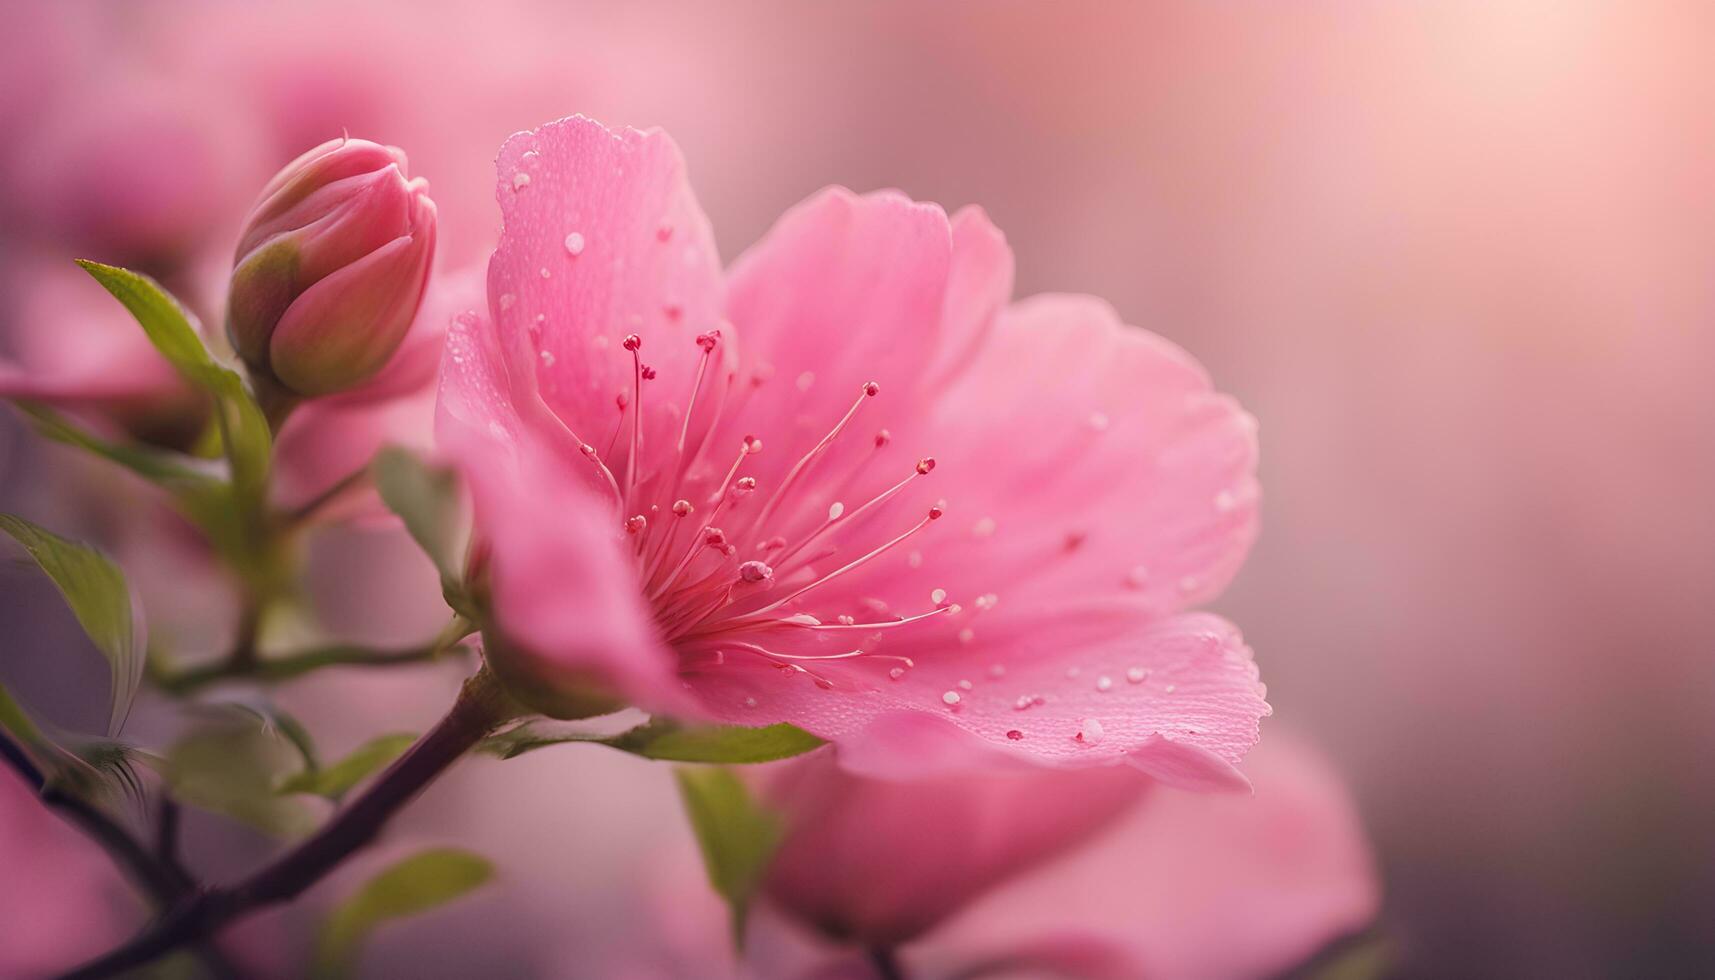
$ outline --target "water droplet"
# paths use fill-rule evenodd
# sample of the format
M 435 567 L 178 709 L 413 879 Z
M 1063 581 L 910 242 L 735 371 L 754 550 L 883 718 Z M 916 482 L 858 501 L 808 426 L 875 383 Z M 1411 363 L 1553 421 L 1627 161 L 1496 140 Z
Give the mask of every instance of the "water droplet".
M 1102 724 L 1098 719 L 1087 718 L 1082 720 L 1078 732 L 1074 735 L 1075 740 L 1091 746 L 1101 743 L 1104 733 Z
M 813 385 L 815 381 L 815 374 L 810 371 L 805 371 L 797 377 L 795 384 L 799 391 L 808 391 Z
M 998 663 L 990 666 L 988 673 L 993 678 L 1000 678 L 1005 676 L 1006 670 L 1004 665 Z
M 1128 682 L 1134 684 L 1141 684 L 1149 675 L 1149 671 L 1143 667 L 1133 666 L 1126 671 L 1126 677 Z
M 1015 711 L 1023 711 L 1032 707 L 1035 702 L 1034 698 L 1030 695 L 1021 695 L 1015 701 L 1013 706 Z
M 938 606 L 945 602 L 947 598 L 947 593 L 945 589 L 939 588 L 935 588 L 930 594 L 931 601 Z
M 753 697 L 747 697 L 742 701 L 745 708 L 756 708 L 758 701 Z
M 574 231 L 568 234 L 564 240 L 564 246 L 568 253 L 573 256 L 578 256 L 583 252 L 585 245 L 585 240 L 582 234 Z
M 922 552 L 918 550 L 913 550 L 908 553 L 907 560 L 908 567 L 915 569 L 922 566 L 924 559 Z
M 976 607 L 979 611 L 986 611 L 993 608 L 998 602 L 998 596 L 993 593 L 987 593 L 977 597 L 974 603 Z
M 1113 681 L 1111 677 L 1104 675 L 1098 678 L 1095 685 L 1097 691 L 1102 692 L 1106 692 L 1112 689 L 1113 685 Z
M 902 678 L 905 673 L 905 668 L 895 666 L 888 671 L 888 675 L 891 679 L 896 681 Z
M 502 293 L 499 298 L 499 306 L 502 312 L 508 310 L 516 303 L 516 295 L 509 293 Z
M 542 362 L 545 367 L 552 367 L 555 363 L 555 355 L 550 351 L 545 349 L 540 351 L 539 355 Z
M 1006 731 L 1006 737 L 1010 740 L 1016 741 L 1024 739 L 1024 735 L 1022 731 L 1014 729 Z
M 1167 684 L 1164 688 L 1164 692 L 1168 694 L 1174 694 L 1177 688 L 1175 684 Z
M 520 191 L 529 185 L 531 180 L 530 175 L 521 171 L 514 174 L 512 181 L 512 185 L 515 192 Z
M 961 679 L 956 685 L 959 689 L 967 692 L 973 689 L 973 683 L 967 679 Z
M 551 278 L 552 274 L 551 270 L 544 266 L 539 269 L 540 278 L 547 279 Z
M 942 696 L 942 701 L 949 706 L 956 706 L 962 701 L 961 696 L 958 691 L 948 690 Z
M 843 502 L 836 501 L 829 506 L 827 519 L 830 521 L 836 520 L 844 514 L 844 507 Z
M 974 641 L 974 631 L 968 627 L 960 630 L 957 635 L 958 642 L 968 645 Z

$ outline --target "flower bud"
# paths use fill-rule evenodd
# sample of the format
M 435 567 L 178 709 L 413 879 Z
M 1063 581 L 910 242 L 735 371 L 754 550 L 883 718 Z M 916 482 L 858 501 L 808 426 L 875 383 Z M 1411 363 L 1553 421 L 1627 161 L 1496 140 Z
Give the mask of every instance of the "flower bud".
M 270 380 L 294 395 L 308 398 L 351 389 L 377 374 L 400 346 L 415 316 L 429 278 L 435 242 L 436 212 L 423 179 L 407 180 L 404 152 L 363 140 L 343 138 L 323 144 L 290 163 L 264 189 L 248 219 L 237 252 L 228 303 L 227 330 L 234 346 L 256 378 Z

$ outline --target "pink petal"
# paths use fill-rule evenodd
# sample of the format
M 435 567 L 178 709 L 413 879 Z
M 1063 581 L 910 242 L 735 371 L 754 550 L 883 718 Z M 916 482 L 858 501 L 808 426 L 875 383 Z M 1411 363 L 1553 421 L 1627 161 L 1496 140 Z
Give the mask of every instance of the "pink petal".
M 895 433 L 895 471 L 915 452 L 935 456 L 938 465 L 917 496 L 901 494 L 901 508 L 945 498 L 948 515 L 911 543 L 921 560 L 875 566 L 837 586 L 844 594 L 910 610 L 936 587 L 966 604 L 990 593 L 1009 603 L 1044 604 L 1093 595 L 1133 594 L 1162 616 L 1217 596 L 1236 572 L 1256 535 L 1255 424 L 1231 399 L 1213 392 L 1207 374 L 1188 354 L 1151 333 L 1123 326 L 1108 304 L 1089 297 L 1041 296 L 1019 303 L 1006 313 L 973 364 L 920 425 Z
M 968 970 L 980 963 L 1009 964 L 1013 975 L 1035 975 L 1077 962 L 1106 965 L 1091 977 L 1252 977 L 1277 975 L 1303 963 L 1324 944 L 1367 924 L 1376 914 L 1379 895 L 1375 868 L 1353 803 L 1329 765 L 1300 742 L 1275 732 L 1246 765 L 1256 785 L 1256 795 L 1202 796 L 1166 792 L 1153 795 L 1088 848 L 1008 884 L 979 901 L 913 951 L 925 961 Z
M 1080 845 L 1134 804 L 1150 784 L 1133 773 L 1114 769 L 1050 772 L 1039 770 L 983 775 L 955 774 L 934 781 L 898 782 L 853 776 L 824 751 L 770 772 L 765 796 L 783 813 L 788 829 L 770 870 L 767 894 L 790 914 L 835 936 L 869 944 L 895 945 L 920 935 L 995 884 Z
M 674 442 L 701 355 L 695 336 L 722 326 L 723 289 L 719 261 L 708 224 L 685 179 L 683 160 L 676 145 L 662 132 L 611 131 L 584 117 L 572 117 L 509 138 L 498 158 L 498 196 L 505 224 L 489 268 L 489 304 L 521 399 L 540 395 L 577 439 L 604 448 L 621 417 L 615 398 L 635 396 L 635 365 L 621 341 L 631 333 L 642 337 L 641 360 L 657 370 L 657 380 L 644 383 L 644 446 L 663 449 Z M 629 442 L 622 439 L 609 464 L 618 470 Z
M 873 774 L 916 777 L 1001 762 L 1071 768 L 1127 762 L 1170 784 L 1199 790 L 1243 788 L 1245 781 L 1233 769 L 1258 738 L 1258 720 L 1269 713 L 1255 665 L 1236 628 L 1215 616 L 1194 613 L 1158 620 L 1138 601 L 1037 615 L 995 613 L 987 641 L 958 653 L 935 649 L 918 651 L 905 639 L 881 647 L 916 661 L 890 680 L 888 662 L 868 658 L 802 662 L 828 680 L 832 690 L 757 658 L 734 657 L 687 674 L 710 712 L 742 725 L 788 721 L 840 743 L 848 766 Z
M 858 196 L 842 188 L 829 188 L 789 211 L 760 243 L 737 260 L 730 275 L 729 316 L 739 336 L 740 386 L 717 439 L 721 453 L 752 431 L 764 440 L 765 451 L 745 466 L 765 489 L 778 485 L 790 467 L 848 412 L 866 381 L 879 383 L 879 395 L 866 401 L 838 449 L 850 459 L 868 451 L 877 430 L 907 425 L 989 328 L 1011 285 L 1011 253 L 980 210 L 967 209 L 952 226 L 939 206 L 914 202 L 894 191 Z M 793 514 L 782 514 L 780 532 L 786 533 Z
M 647 709 L 698 715 L 675 673 L 676 660 L 655 633 L 636 584 L 634 570 L 620 552 L 619 529 L 608 502 L 600 499 L 526 428 L 503 393 L 504 370 L 492 331 L 474 314 L 457 317 L 448 334 L 436 442 L 458 464 L 470 485 L 488 573 L 496 619 L 505 627 L 506 649 L 488 651 L 515 696 L 534 708 L 554 713 L 570 699 L 581 699 L 593 693 L 618 696 Z

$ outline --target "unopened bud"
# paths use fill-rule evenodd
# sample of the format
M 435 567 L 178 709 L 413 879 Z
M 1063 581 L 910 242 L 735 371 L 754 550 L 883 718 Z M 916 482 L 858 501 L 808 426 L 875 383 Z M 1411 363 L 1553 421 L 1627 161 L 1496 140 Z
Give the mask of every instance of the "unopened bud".
M 253 373 L 303 397 L 332 394 L 358 386 L 381 370 L 406 338 L 428 282 L 436 235 L 436 210 L 423 179 L 407 180 L 405 155 L 396 148 L 349 138 L 327 142 L 290 163 L 265 187 L 247 222 L 238 248 L 228 301 L 227 328 L 233 345 Z

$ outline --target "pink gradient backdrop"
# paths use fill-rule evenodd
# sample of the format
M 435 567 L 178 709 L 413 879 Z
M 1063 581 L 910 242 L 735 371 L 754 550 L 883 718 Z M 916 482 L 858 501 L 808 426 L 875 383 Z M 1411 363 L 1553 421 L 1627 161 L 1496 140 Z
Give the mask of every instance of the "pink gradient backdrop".
M 1715 394 L 1715 61 L 1715 9 L 1695 3 L 1177 4 L 588 4 L 384 5 L 144 3 L 50 5 L 0 1 L 1 281 L 15 281 L 21 254 L 96 249 L 100 239 L 54 240 L 82 223 L 55 203 L 51 159 L 105 103 L 157 99 L 217 122 L 218 141 L 169 146 L 167 175 L 196 173 L 223 252 L 247 196 L 279 162 L 340 129 L 403 146 L 441 204 L 445 266 L 484 257 L 497 227 L 490 162 L 506 134 L 570 112 L 673 132 L 729 260 L 788 206 L 828 182 L 986 208 L 1017 250 L 1019 292 L 1090 291 L 1193 352 L 1262 422 L 1263 534 L 1251 563 L 1216 608 L 1242 625 L 1268 680 L 1279 724 L 1314 737 L 1353 784 L 1384 871 L 1385 919 L 1411 975 L 1682 975 L 1715 969 L 1715 776 Z M 663 773 L 571 750 L 515 764 L 578 832 L 629 839 L 589 868 L 591 887 L 622 878 L 650 832 L 677 833 Z M 18 660 L 70 630 L 46 592 L 8 576 L 0 623 L 20 645 L 0 654 L 0 677 L 76 722 L 100 714 Z M 0 442 L 5 507 L 43 517 L 42 450 L 10 424 Z M 434 791 L 448 818 L 504 813 L 512 773 L 474 766 Z M 377 696 L 346 740 L 423 721 L 432 708 Z M 325 576 L 363 581 L 363 545 L 331 541 Z M 567 940 L 598 936 L 615 914 L 592 895 Z M 401 928 L 377 948 L 398 953 L 425 924 Z M 432 631 L 433 607 L 387 614 Z M 587 778 L 602 787 L 594 806 L 571 784 Z M 318 584 L 350 608 L 351 591 Z

